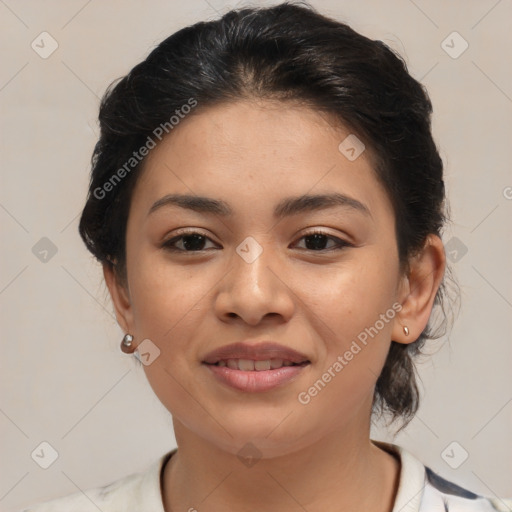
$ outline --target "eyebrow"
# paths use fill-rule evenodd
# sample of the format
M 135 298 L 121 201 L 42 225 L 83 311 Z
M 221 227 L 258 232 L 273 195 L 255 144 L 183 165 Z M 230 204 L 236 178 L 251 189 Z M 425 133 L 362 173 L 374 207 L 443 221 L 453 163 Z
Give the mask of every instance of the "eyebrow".
M 361 202 L 356 199 L 340 193 L 333 193 L 331 194 L 305 195 L 286 198 L 280 201 L 275 207 L 273 212 L 274 218 L 279 219 L 297 214 L 335 207 L 339 207 L 359 212 L 371 217 L 370 209 Z M 147 216 L 165 206 L 175 206 L 201 213 L 219 215 L 225 217 L 231 216 L 233 212 L 229 204 L 222 200 L 202 196 L 179 194 L 168 194 L 155 202 L 151 207 Z

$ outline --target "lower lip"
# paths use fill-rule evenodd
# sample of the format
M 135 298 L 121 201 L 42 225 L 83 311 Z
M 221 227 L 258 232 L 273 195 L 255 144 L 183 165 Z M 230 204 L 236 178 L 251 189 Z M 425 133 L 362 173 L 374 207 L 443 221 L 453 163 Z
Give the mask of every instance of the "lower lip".
M 289 382 L 297 377 L 309 364 L 301 366 L 289 366 L 276 369 L 256 371 L 245 371 L 218 366 L 204 363 L 218 380 L 240 391 L 249 392 L 263 392 L 268 391 Z

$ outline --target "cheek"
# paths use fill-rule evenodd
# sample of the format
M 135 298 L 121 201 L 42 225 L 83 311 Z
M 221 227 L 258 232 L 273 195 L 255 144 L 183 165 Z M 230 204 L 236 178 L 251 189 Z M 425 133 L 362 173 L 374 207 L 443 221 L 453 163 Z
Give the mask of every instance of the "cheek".
M 395 299 L 395 292 L 397 276 L 392 270 L 393 262 L 387 262 L 383 258 L 371 257 L 371 253 L 367 255 L 360 254 L 358 261 L 327 270 L 320 268 L 313 274 L 308 274 L 308 278 L 296 282 L 296 293 L 301 297 L 301 301 L 307 311 L 323 320 L 330 337 L 338 340 L 338 344 L 342 344 L 358 335 L 362 330 L 375 324 L 378 319 L 390 309 Z M 391 328 L 390 323 L 386 323 L 386 331 Z
M 136 334 L 137 339 L 150 339 L 158 348 L 159 354 L 151 364 L 143 365 L 143 369 L 151 387 L 165 407 L 181 418 L 190 414 L 193 403 L 189 390 L 193 369 L 190 364 L 198 357 L 190 340 L 196 330 L 201 318 L 205 315 L 205 303 L 200 301 L 211 287 L 205 278 L 199 279 L 197 270 L 180 268 L 160 258 L 147 257 L 145 263 L 143 258 L 138 259 L 138 265 L 133 266 L 133 277 L 130 287 Z M 196 416 L 205 413 L 199 409 L 193 412 Z
M 181 374 L 197 357 L 190 339 L 205 314 L 205 302 L 208 289 L 211 288 L 206 279 L 197 279 L 197 269 L 194 276 L 190 270 L 186 271 L 175 266 L 158 264 L 138 265 L 134 270 L 134 277 L 130 287 L 134 319 L 136 340 L 149 339 L 158 347 L 160 353 L 159 364 L 145 367 L 148 377 L 164 380 L 163 385 L 168 389 L 172 382 L 167 382 L 165 373 L 158 377 L 159 367 L 163 367 L 174 374 Z
M 161 332 L 160 328 L 170 329 L 176 322 L 185 317 L 188 313 L 204 294 L 208 286 L 207 277 L 204 272 L 193 266 L 185 268 L 170 262 L 155 253 L 146 255 L 141 254 L 133 268 L 133 276 L 130 288 L 132 295 L 132 304 L 136 323 L 142 328 L 150 328 L 154 332 Z M 198 279 L 198 272 L 202 273 L 204 279 Z
M 361 258 L 357 264 L 350 265 L 322 277 L 318 275 L 316 281 L 317 286 L 304 285 L 301 291 L 304 303 L 308 305 L 309 313 L 308 322 L 316 324 L 315 330 L 323 338 L 319 346 L 323 347 L 318 367 L 310 383 L 321 381 L 316 388 L 321 390 L 315 400 L 317 406 L 328 406 L 330 401 L 336 400 L 336 396 L 344 396 L 343 407 L 360 403 L 363 397 L 372 393 L 375 382 L 384 364 L 389 349 L 395 311 L 392 307 L 395 300 L 395 289 L 397 276 L 391 270 L 394 263 L 383 258 Z

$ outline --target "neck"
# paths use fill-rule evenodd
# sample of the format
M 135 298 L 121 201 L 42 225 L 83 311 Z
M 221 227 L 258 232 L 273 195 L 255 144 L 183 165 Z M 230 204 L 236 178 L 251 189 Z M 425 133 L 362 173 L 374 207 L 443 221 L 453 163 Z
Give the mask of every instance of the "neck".
M 398 487 L 400 464 L 395 457 L 374 445 L 369 438 L 369 432 L 363 429 L 346 433 L 335 431 L 306 447 L 291 453 L 271 458 L 261 458 L 250 464 L 243 464 L 237 455 L 226 451 L 194 434 L 178 421 L 173 420 L 179 448 L 166 465 L 163 476 L 163 491 L 165 512 L 181 510 L 206 510 L 213 512 L 229 510 L 248 511 L 262 509 L 270 512 L 277 511 L 315 510 L 345 512 L 356 510 L 371 510 L 375 512 L 391 512 Z

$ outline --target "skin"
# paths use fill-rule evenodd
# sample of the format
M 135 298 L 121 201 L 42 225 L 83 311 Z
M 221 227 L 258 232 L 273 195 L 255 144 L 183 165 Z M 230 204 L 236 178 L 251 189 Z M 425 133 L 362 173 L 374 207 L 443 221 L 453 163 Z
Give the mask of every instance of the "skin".
M 422 252 L 410 262 L 410 273 L 400 274 L 392 205 L 373 172 L 369 148 L 351 162 L 337 148 L 350 132 L 312 110 L 274 102 L 246 100 L 210 107 L 189 116 L 148 155 L 143 173 L 133 193 L 127 228 L 127 280 L 125 285 L 106 264 L 103 270 L 121 328 L 134 336 L 135 345 L 147 338 L 159 348 L 160 356 L 143 368 L 154 391 L 172 415 L 179 450 L 164 468 L 162 496 L 166 510 L 313 511 L 391 511 L 399 479 L 400 462 L 370 441 L 370 412 L 375 383 L 384 363 L 392 340 L 403 344 L 416 340 L 426 325 L 446 266 L 443 245 L 438 236 L 429 236 Z M 219 383 L 201 362 L 208 351 L 241 340 L 273 340 L 305 354 L 312 363 L 283 387 L 262 393 L 243 393 Z M 306 406 L 297 401 L 298 394 L 309 389 L 363 331 L 397 303 L 403 308 Z M 274 205 L 286 197 L 335 192 L 346 194 L 366 205 L 371 215 L 338 206 L 299 214 L 276 221 L 272 215 Z M 169 193 L 202 195 L 227 201 L 234 212 L 231 217 L 195 212 L 174 206 L 163 207 L 148 215 L 151 205 Z M 170 252 L 161 244 L 177 235 L 181 227 L 206 234 L 202 252 Z M 249 264 L 235 250 L 248 235 L 256 239 L 264 252 Z M 318 227 L 328 234 L 321 247 L 335 248 L 340 239 L 353 245 L 336 250 L 315 249 L 303 237 Z M 260 459 L 249 468 L 236 455 L 250 441 L 260 451 Z M 184 250 L 183 239 L 174 245 Z

